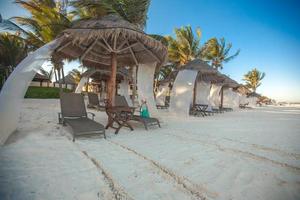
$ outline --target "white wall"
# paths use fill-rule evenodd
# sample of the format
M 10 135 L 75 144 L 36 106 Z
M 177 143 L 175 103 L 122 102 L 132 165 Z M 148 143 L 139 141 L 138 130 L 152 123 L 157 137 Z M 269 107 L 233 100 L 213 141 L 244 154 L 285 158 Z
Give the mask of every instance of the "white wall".
M 197 74 L 197 72 L 192 70 L 183 70 L 178 72 L 178 74 L 173 85 L 170 102 L 170 107 L 169 109 L 171 113 L 177 114 L 183 117 L 188 117 L 189 115 L 190 104 L 192 103 L 194 85 Z
M 7 139 L 11 133 L 15 131 L 17 128 L 22 102 L 27 89 L 35 75 L 39 70 L 44 62 L 50 58 L 52 52 L 59 44 L 58 40 L 55 40 L 45 45 L 34 52 L 29 54 L 23 61 L 21 61 L 9 77 L 5 83 L 1 91 L 0 96 L 0 145 L 4 144 Z
M 129 87 L 129 82 L 125 77 L 124 80 L 119 84 L 120 88 L 118 89 L 118 93 L 119 95 L 123 95 L 127 101 L 130 107 L 131 105 L 132 107 L 132 100 L 130 98 L 129 93 L 130 85 Z
M 209 105 L 211 104 L 209 100 L 210 96 L 211 84 L 206 82 L 201 81 L 197 81 L 196 92 L 196 104 L 202 104 Z
M 209 101 L 211 105 L 215 107 L 219 107 L 220 106 L 221 98 L 220 93 L 222 86 L 223 85 L 212 84 L 210 92 Z
M 165 101 L 166 97 L 169 93 L 169 89 L 168 85 L 162 85 L 164 86 L 159 86 L 158 91 L 156 95 L 156 104 L 159 105 L 165 105 Z
M 147 104 L 150 112 L 150 116 L 152 114 L 157 114 L 156 102 L 155 102 L 153 90 L 154 75 L 156 66 L 157 63 L 155 61 L 154 63 L 142 64 L 141 63 L 138 67 L 137 80 L 137 84 L 138 90 L 137 90 L 139 102 L 141 102 L 142 99 L 146 99 L 147 100 Z

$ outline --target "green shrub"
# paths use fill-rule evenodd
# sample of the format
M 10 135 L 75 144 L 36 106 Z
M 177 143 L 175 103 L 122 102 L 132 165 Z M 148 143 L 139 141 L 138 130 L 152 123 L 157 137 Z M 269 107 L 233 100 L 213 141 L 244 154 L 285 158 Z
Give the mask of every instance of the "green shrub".
M 29 98 L 44 99 L 52 99 L 59 98 L 59 88 L 49 87 L 40 87 L 30 86 L 27 91 L 25 95 L 25 98 Z M 73 92 L 69 89 L 64 88 L 63 91 L 66 92 Z

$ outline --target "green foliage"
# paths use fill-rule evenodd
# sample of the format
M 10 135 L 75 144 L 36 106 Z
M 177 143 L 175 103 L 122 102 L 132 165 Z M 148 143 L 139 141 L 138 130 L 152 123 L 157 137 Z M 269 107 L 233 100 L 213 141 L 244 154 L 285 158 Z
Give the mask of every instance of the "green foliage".
M 60 92 L 59 88 L 49 87 L 38 87 L 30 86 L 27 91 L 25 95 L 25 98 L 29 98 L 44 99 L 55 99 L 59 98 L 59 94 Z M 64 87 L 63 92 L 72 92 L 71 90 L 65 88 Z
M 24 39 L 21 38 L 16 35 L 11 34 L 7 33 L 0 33 L 0 65 L 4 67 L 10 67 L 14 68 L 17 64 L 27 56 L 28 48 Z
M 232 47 L 232 45 L 231 43 L 227 43 L 226 45 L 226 42 L 224 38 L 219 39 L 219 40 L 216 38 L 211 38 L 205 43 L 201 50 L 201 56 L 203 60 L 209 61 L 212 66 L 217 69 L 222 69 L 223 67 L 223 63 L 226 63 L 235 58 L 240 52 L 240 50 L 236 50 L 238 51 L 232 55 L 229 55 L 229 53 Z
M 194 34 L 192 30 L 191 26 L 184 26 L 180 28 L 175 28 L 175 32 L 176 38 L 170 37 L 172 36 L 167 36 L 166 38 L 168 42 L 168 51 L 169 61 L 179 66 L 183 65 L 196 58 L 200 56 L 200 44 L 201 32 L 199 28 L 196 29 L 196 37 Z
M 261 84 L 262 79 L 265 77 L 265 73 L 263 72 L 261 72 L 255 68 L 254 69 L 250 71 L 246 74 L 244 75 L 244 79 L 243 79 L 245 82 L 247 87 L 253 91 L 254 93 L 256 90 Z
M 146 24 L 147 16 L 148 9 L 150 4 L 150 0 L 76 0 L 70 3 L 75 8 L 72 12 L 73 15 L 80 19 L 93 18 L 100 18 L 103 16 L 110 14 L 117 14 L 126 20 L 140 27 L 140 28 L 144 28 Z
M 82 77 L 82 72 L 78 71 L 80 70 L 74 69 L 68 73 L 73 77 L 73 78 L 77 85 L 79 83 Z

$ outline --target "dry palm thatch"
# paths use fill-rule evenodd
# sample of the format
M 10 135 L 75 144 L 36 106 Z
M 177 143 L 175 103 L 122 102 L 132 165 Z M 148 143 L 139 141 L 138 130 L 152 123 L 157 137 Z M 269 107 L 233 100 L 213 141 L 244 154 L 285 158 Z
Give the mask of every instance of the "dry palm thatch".
M 126 66 L 136 66 L 139 64 L 151 63 L 156 62 L 160 65 L 164 63 L 167 57 L 167 48 L 160 42 L 154 39 L 146 34 L 136 26 L 121 18 L 115 15 L 108 15 L 98 19 L 91 19 L 79 21 L 71 28 L 65 30 L 61 36 L 62 40 L 61 45 L 53 53 L 63 58 L 72 59 L 80 59 L 83 65 L 89 68 L 92 67 L 107 67 L 111 68 L 111 78 L 109 88 L 109 98 L 110 102 L 114 101 L 116 78 L 117 66 L 121 67 Z

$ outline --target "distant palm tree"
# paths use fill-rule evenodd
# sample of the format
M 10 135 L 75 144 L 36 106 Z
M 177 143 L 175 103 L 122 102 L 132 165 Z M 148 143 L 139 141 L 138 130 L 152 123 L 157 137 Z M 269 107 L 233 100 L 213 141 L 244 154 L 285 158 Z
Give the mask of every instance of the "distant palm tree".
M 256 92 L 256 90 L 261 84 L 262 79 L 265 77 L 265 73 L 263 72 L 261 72 L 255 68 L 254 69 L 250 71 L 246 74 L 244 75 L 244 79 L 242 79 L 246 82 L 246 86 L 254 92 Z
M 200 44 L 201 32 L 199 28 L 196 29 L 196 37 L 194 34 L 192 30 L 191 26 L 184 26 L 180 28 L 175 28 L 175 33 L 176 37 L 174 38 L 170 36 L 167 36 L 166 38 L 168 42 L 168 51 L 169 61 L 175 64 L 179 67 L 200 56 Z
M 229 55 L 229 53 L 232 47 L 232 45 L 233 44 L 229 43 L 226 44 L 226 42 L 224 38 L 219 39 L 214 38 L 210 39 L 204 44 L 204 45 L 201 50 L 201 56 L 203 60 L 209 61 L 214 68 L 218 69 L 222 69 L 223 67 L 223 63 L 226 63 L 235 58 L 240 52 L 240 50 L 236 50 L 238 51 L 232 55 Z
M 68 75 L 71 75 L 77 85 L 79 83 L 82 77 L 82 75 L 83 73 L 76 69 L 74 69 L 68 73 L 70 74 Z
M 0 33 L 0 70 L 1 84 L 0 82 L 1 87 L 10 74 L 14 69 L 17 65 L 20 62 L 27 56 L 28 50 L 28 46 L 27 46 L 25 41 L 17 35 L 12 34 L 8 33 Z

